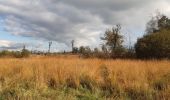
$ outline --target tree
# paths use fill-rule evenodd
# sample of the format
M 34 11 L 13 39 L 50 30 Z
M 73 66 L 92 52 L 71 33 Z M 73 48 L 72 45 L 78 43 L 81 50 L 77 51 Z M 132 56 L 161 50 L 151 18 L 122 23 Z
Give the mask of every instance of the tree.
M 153 17 L 147 22 L 146 27 L 146 31 L 145 29 L 146 34 L 154 33 L 158 31 L 158 21 L 162 15 L 159 14 L 161 13 L 157 13 L 156 16 Z
M 135 45 L 135 49 L 137 56 L 137 57 L 142 58 L 170 58 L 170 19 L 168 17 L 164 16 L 162 16 L 157 22 L 158 27 L 157 30 L 153 31 L 152 32 L 145 35 L 141 38 L 138 39 L 136 44 Z
M 169 29 L 170 27 L 170 19 L 166 16 L 162 14 L 158 13 L 157 12 L 156 16 L 152 17 L 150 21 L 148 21 L 148 23 L 146 25 L 146 33 L 149 34 L 155 33 L 163 29 Z
M 142 38 L 138 39 L 137 44 L 136 42 L 135 48 L 137 56 L 137 57 L 142 58 L 170 58 L 170 30 L 164 30 L 166 29 L 162 30 L 154 34 L 149 35 L 145 36 Z
M 92 51 L 89 46 L 83 47 L 85 46 L 81 46 L 79 49 L 79 53 L 80 53 L 82 57 L 87 58 L 91 57 L 92 55 Z
M 98 54 L 100 52 L 98 48 L 94 48 L 94 51 L 92 51 L 96 54 Z
M 104 59 L 109 58 L 110 58 L 110 56 L 107 46 L 104 44 L 102 44 L 101 47 L 102 51 L 100 57 L 98 58 L 106 58 Z
M 80 46 L 79 49 L 79 53 L 84 53 L 85 51 L 85 47 L 84 46 Z
M 103 44 L 101 48 L 104 53 L 107 54 L 108 53 L 108 49 L 107 49 L 106 45 Z
M 115 56 L 118 49 L 122 48 L 123 46 L 122 45 L 123 41 L 123 37 L 120 33 L 121 27 L 120 25 L 116 25 L 116 27 L 113 27 L 112 30 L 108 30 L 110 29 L 106 30 L 106 31 L 104 35 L 104 37 L 100 37 L 102 38 L 100 39 L 105 41 L 105 45 L 108 47 L 112 55 Z
M 158 26 L 159 30 L 164 29 L 170 29 L 170 20 L 167 16 L 163 15 L 158 21 Z
M 28 51 L 25 46 L 24 44 L 22 51 L 21 52 L 21 57 L 29 57 L 30 55 L 29 49 Z
M 78 53 L 79 51 L 77 47 L 74 47 L 72 51 L 72 53 Z

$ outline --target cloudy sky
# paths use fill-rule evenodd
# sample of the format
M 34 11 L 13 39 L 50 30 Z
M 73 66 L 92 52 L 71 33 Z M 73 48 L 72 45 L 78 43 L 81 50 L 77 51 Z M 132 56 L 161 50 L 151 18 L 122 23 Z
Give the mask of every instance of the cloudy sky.
M 0 47 L 6 49 L 16 49 L 21 48 L 25 43 L 29 49 L 33 50 L 37 50 L 46 51 L 48 46 L 48 41 L 53 41 L 52 47 L 53 51 L 69 50 L 70 46 L 70 40 L 76 40 L 76 46 L 84 45 L 84 46 L 88 45 L 92 47 L 98 47 L 101 43 L 100 38 L 104 33 L 107 28 L 110 28 L 116 24 L 122 24 L 122 32 L 124 35 L 126 41 L 129 41 L 128 38 L 130 35 L 132 43 L 135 43 L 136 39 L 144 34 L 145 27 L 146 23 L 154 14 L 158 10 L 165 15 L 170 16 L 170 0 L 0 0 Z M 128 45 L 128 42 L 124 43 Z

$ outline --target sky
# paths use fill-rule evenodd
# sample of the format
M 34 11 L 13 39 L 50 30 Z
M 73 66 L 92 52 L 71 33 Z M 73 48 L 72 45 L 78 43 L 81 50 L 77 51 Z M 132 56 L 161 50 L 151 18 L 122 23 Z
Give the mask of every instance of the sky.
M 52 47 L 52 51 L 71 50 L 71 40 L 75 40 L 75 44 L 77 47 L 83 45 L 81 46 L 99 47 L 102 42 L 100 39 L 103 35 L 106 29 L 112 28 L 114 25 L 119 24 L 123 27 L 121 32 L 124 37 L 125 41 L 124 45 L 128 45 L 130 41 L 134 44 L 138 38 L 142 36 L 145 32 L 146 23 L 150 20 L 153 15 L 158 11 L 164 14 L 169 17 L 170 15 L 170 0 L 0 0 L 0 49 L 20 50 L 25 44 L 28 49 L 33 50 L 48 51 L 48 42 L 53 41 Z

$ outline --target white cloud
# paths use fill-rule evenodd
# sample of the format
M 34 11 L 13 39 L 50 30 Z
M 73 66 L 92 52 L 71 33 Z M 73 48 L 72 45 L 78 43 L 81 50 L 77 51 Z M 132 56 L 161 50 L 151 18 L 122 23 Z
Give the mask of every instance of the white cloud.
M 12 42 L 10 41 L 4 40 L 0 40 L 0 46 L 9 47 Z
M 26 46 L 26 49 L 32 50 L 33 49 L 34 50 L 39 48 L 39 49 L 43 47 L 43 43 L 41 42 L 39 42 L 36 44 L 29 42 L 25 43 L 21 42 L 17 42 L 8 40 L 0 40 L 0 50 L 20 50 L 24 47 L 22 46 Z
M 77 45 L 96 45 L 100 43 L 98 40 L 101 33 L 104 33 L 105 29 L 110 27 L 116 24 L 122 24 L 124 32 L 130 32 L 133 34 L 132 41 L 135 41 L 137 37 L 141 36 L 145 28 L 145 23 L 149 20 L 150 16 L 156 9 L 160 9 L 160 11 L 170 16 L 170 1 L 166 0 L 107 0 L 0 0 L 0 15 L 3 20 L 3 25 L 5 30 L 13 35 L 17 35 L 27 37 L 32 37 L 37 39 L 41 39 L 49 41 L 55 41 L 59 43 L 63 43 L 69 45 L 70 41 L 73 39 L 77 40 Z
M 16 50 L 22 48 L 24 44 L 20 43 L 17 43 L 12 41 L 4 40 L 0 40 L 0 48 L 1 50 L 5 49 L 12 50 Z

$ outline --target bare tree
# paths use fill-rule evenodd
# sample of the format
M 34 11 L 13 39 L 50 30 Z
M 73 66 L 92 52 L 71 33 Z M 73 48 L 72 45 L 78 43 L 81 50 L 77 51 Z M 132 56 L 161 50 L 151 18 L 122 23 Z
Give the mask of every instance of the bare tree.
M 50 53 L 51 49 L 52 41 L 50 41 L 49 44 L 49 48 L 48 53 Z
M 74 42 L 76 41 L 72 40 L 71 42 L 72 48 L 72 54 L 74 50 Z
M 25 43 L 23 46 L 23 50 L 27 49 L 26 48 Z

